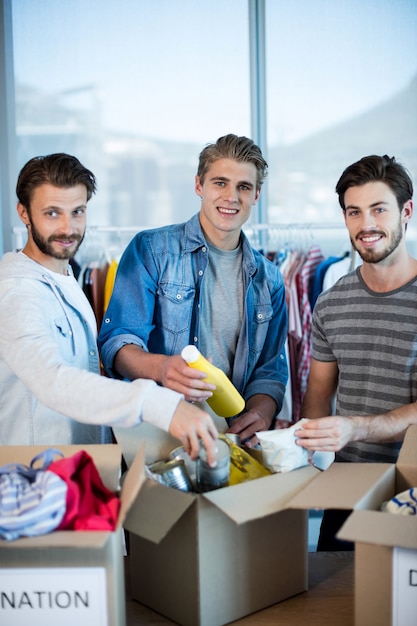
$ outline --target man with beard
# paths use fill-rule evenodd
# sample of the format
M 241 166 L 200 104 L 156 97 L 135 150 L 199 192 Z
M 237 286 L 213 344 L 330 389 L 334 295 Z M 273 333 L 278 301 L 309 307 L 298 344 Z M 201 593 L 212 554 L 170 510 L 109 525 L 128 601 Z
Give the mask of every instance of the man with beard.
M 299 445 L 309 450 L 336 451 L 336 462 L 395 462 L 407 428 L 417 421 L 417 261 L 407 251 L 405 240 L 407 225 L 413 214 L 413 184 L 405 168 L 394 159 L 387 156 L 368 156 L 349 166 L 339 179 L 336 189 L 352 244 L 362 258 L 363 264 L 339 280 L 331 289 L 319 296 L 313 314 L 313 347 L 309 382 L 300 415 L 308 419 L 296 433 Z M 333 511 L 324 514 L 318 549 L 346 549 L 350 546 L 333 538 L 348 513 Z M 334 417 L 331 409 L 335 393 L 336 408 Z
M 20 172 L 16 188 L 18 200 L 17 209 L 20 218 L 27 228 L 28 240 L 22 251 L 6 253 L 0 263 L 0 382 L 1 388 L 0 445 L 24 445 L 87 444 L 111 442 L 111 426 L 128 427 L 144 422 L 152 423 L 179 439 L 193 458 L 197 457 L 201 439 L 209 452 L 210 462 L 214 462 L 216 429 L 210 415 L 186 402 L 181 394 L 158 386 L 150 380 L 119 381 L 100 376 L 100 364 L 96 342 L 97 328 L 93 311 L 81 288 L 73 276 L 68 261 L 75 255 L 85 235 L 87 203 L 96 189 L 95 176 L 74 157 L 64 153 L 32 158 Z

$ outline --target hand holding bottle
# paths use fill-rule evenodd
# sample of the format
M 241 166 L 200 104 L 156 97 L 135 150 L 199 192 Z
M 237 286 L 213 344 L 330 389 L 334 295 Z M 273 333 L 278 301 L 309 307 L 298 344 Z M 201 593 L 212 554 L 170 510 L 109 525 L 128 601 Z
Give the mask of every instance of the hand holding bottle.
M 187 401 L 198 402 L 204 401 L 211 397 L 216 385 L 207 382 L 205 374 L 188 366 L 180 355 L 167 356 L 162 356 L 160 365 L 156 379 L 164 386 L 180 393 L 182 393 Z
M 215 413 L 221 417 L 232 417 L 242 412 L 245 406 L 244 400 L 232 383 L 222 371 L 207 360 L 199 351 L 195 346 L 189 345 L 182 350 L 181 356 L 187 362 L 190 367 L 205 373 L 206 377 L 204 378 L 205 382 L 216 385 L 211 397 L 207 398 L 207 402 Z

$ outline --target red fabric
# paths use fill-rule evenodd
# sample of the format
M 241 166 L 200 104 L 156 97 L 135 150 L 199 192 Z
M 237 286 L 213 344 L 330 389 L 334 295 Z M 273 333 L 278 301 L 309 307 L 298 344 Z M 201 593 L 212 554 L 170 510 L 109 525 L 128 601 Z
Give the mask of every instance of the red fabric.
M 113 531 L 116 527 L 120 504 L 119 498 L 106 488 L 103 483 L 92 458 L 86 451 L 82 450 L 72 456 L 55 461 L 49 465 L 48 470 L 54 472 L 64 480 L 68 486 L 66 502 L 66 512 L 60 524 L 56 530 L 94 530 Z

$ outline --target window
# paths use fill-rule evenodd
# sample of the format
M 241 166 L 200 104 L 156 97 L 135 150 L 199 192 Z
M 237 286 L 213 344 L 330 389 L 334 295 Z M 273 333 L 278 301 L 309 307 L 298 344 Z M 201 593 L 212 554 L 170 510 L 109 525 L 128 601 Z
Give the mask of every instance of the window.
M 17 170 L 34 155 L 65 150 L 78 156 L 98 177 L 98 193 L 89 206 L 89 224 L 148 227 L 188 219 L 198 208 L 193 186 L 199 152 L 205 144 L 228 132 L 251 135 L 249 39 L 249 8 L 255 0 L 119 0 L 65 0 L 8 0 L 12 7 L 17 139 Z M 264 198 L 268 223 L 332 223 L 341 220 L 334 186 L 344 167 L 368 153 L 388 153 L 399 158 L 417 182 L 417 5 L 415 0 L 295 0 L 265 0 L 266 80 L 266 155 L 270 168 Z
M 187 219 L 200 208 L 193 188 L 199 153 L 205 144 L 228 132 L 250 135 L 248 11 L 246 0 L 175 0 L 119 0 L 67 0 L 61 3 L 54 0 L 12 0 L 13 21 L 18 169 L 34 155 L 64 151 L 75 155 L 97 175 L 99 192 L 89 205 L 89 223 L 99 225 L 132 226 L 152 226 Z
M 324 0 L 288 2 L 284 0 L 266 0 L 267 111 L 268 154 L 270 167 L 268 220 L 272 223 L 293 222 L 334 222 L 340 220 L 340 210 L 334 188 L 339 177 L 346 166 L 369 154 L 387 154 L 396 156 L 409 170 L 417 182 L 417 3 L 413 0 L 346 0 L 342 1 Z

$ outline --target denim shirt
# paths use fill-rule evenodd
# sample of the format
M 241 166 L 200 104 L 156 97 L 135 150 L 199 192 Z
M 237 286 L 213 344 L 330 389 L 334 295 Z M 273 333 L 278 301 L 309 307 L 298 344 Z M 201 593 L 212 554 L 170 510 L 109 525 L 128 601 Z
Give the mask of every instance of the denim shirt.
M 149 352 L 168 355 L 179 354 L 184 346 L 192 344 L 198 347 L 202 282 L 209 259 L 209 251 L 197 213 L 188 222 L 141 232 L 134 237 L 123 254 L 117 272 L 113 293 L 99 335 L 98 342 L 104 367 L 111 376 L 117 375 L 111 370 L 116 353 L 126 344 L 134 344 Z M 274 398 L 280 411 L 288 377 L 288 371 L 284 347 L 287 335 L 287 313 L 284 281 L 277 267 L 251 247 L 246 236 L 242 232 L 243 270 L 245 308 L 232 371 L 232 381 L 246 400 L 256 394 L 266 394 Z M 227 318 L 223 324 L 227 333 Z

